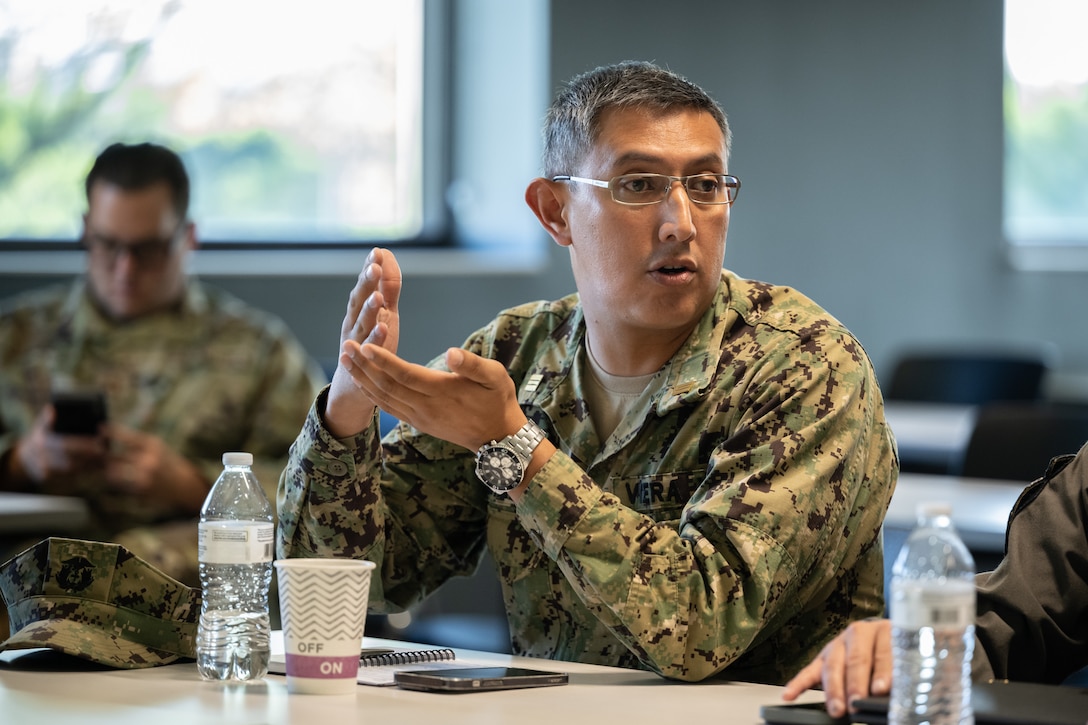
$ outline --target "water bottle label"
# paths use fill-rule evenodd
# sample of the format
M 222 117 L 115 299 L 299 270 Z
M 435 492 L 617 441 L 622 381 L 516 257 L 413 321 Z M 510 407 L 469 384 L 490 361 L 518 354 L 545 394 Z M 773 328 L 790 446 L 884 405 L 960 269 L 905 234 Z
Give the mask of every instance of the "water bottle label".
M 892 626 L 906 630 L 913 630 L 925 627 L 931 627 L 937 629 L 961 629 L 974 624 L 975 614 L 975 600 L 973 582 L 962 583 L 947 583 L 943 587 L 900 585 L 893 584 L 893 597 L 890 609 Z
M 245 564 L 271 562 L 273 558 L 274 540 L 274 525 L 270 522 L 244 521 L 200 522 L 198 530 L 198 558 L 200 562 L 215 564 Z

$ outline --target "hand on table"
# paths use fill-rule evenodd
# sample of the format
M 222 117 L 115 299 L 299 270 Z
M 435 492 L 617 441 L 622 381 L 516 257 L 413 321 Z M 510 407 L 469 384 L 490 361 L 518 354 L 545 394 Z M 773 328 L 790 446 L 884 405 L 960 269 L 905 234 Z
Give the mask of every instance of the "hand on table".
M 856 621 L 825 646 L 820 655 L 799 672 L 786 686 L 783 699 L 793 701 L 804 691 L 822 683 L 828 713 L 835 718 L 855 710 L 849 706 L 856 698 L 872 695 L 886 695 L 890 692 L 892 671 L 891 624 L 888 619 Z

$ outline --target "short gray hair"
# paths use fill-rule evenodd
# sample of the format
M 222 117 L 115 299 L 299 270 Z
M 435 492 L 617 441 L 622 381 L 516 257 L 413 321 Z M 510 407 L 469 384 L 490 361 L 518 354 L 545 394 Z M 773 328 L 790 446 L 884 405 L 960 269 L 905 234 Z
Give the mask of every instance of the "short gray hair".
M 549 108 L 544 127 L 543 173 L 547 177 L 572 173 L 578 160 L 586 156 L 599 136 L 601 115 L 609 108 L 638 108 L 665 113 L 682 109 L 704 110 L 713 117 L 722 131 L 727 156 L 731 145 L 731 133 L 726 116 L 721 106 L 700 87 L 673 72 L 644 61 L 626 61 L 618 64 L 600 67 L 575 77 L 561 90 Z

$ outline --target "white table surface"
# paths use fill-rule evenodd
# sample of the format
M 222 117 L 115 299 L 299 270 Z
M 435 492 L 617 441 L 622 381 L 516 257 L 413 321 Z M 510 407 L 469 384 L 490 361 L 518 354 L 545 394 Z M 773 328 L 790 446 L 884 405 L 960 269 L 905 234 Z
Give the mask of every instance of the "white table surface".
M 1026 484 L 1012 481 L 910 473 L 902 472 L 900 476 L 884 522 L 886 532 L 890 529 L 908 531 L 915 527 L 917 505 L 924 502 L 946 502 L 952 506 L 952 521 L 964 543 L 971 549 L 996 553 L 1003 552 L 1009 514 Z
M 941 466 L 947 468 L 955 466 L 965 452 L 974 427 L 977 410 L 976 406 L 894 401 L 885 401 L 885 417 L 897 441 L 902 462 Z
M 674 683 L 647 672 L 463 650 L 457 650 L 460 656 L 499 665 L 513 664 L 570 673 L 569 685 L 534 689 L 456 694 L 416 692 L 393 687 L 359 686 L 351 696 L 289 695 L 285 676 L 269 675 L 264 680 L 244 686 L 203 682 L 192 662 L 142 670 L 34 671 L 19 663 L 20 652 L 0 652 L 0 721 L 7 723 L 93 723 L 153 725 L 164 723 L 301 723 L 315 725 L 354 722 L 370 725 L 432 723 L 443 725 L 547 725 L 672 723 L 678 720 L 741 725 L 761 724 L 760 706 L 781 702 L 781 687 L 730 682 Z M 365 638 L 364 645 L 406 647 L 407 643 Z M 823 701 L 820 691 L 804 694 L 804 701 Z M 274 636 L 273 650 L 282 652 L 282 638 Z M 31 650 L 28 655 L 42 657 L 42 650 Z
M 58 496 L 23 493 L 0 492 L 0 537 L 15 534 L 65 535 L 77 531 L 87 523 L 89 516 L 84 500 L 76 497 Z

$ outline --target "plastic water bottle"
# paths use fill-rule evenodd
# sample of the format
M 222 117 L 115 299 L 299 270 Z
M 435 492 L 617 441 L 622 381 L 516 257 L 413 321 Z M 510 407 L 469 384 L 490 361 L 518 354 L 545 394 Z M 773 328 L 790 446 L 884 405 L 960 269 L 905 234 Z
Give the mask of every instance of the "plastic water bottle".
M 919 504 L 917 526 L 903 546 L 894 564 L 890 610 L 892 626 L 893 674 L 888 725 L 971 725 L 975 722 L 971 705 L 971 663 L 974 645 L 975 601 L 974 560 L 951 524 L 951 508 L 944 503 Z
M 202 605 L 196 646 L 198 671 L 204 680 L 241 681 L 260 679 L 267 673 L 270 653 L 269 591 L 271 582 L 274 539 L 273 508 L 251 469 L 251 453 L 229 452 L 223 455 L 224 470 L 210 491 L 201 510 L 198 543 L 199 570 L 202 587 Z

